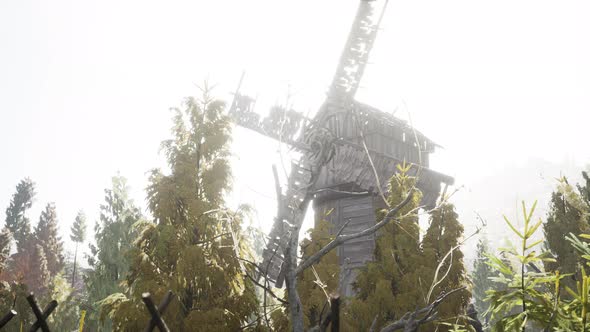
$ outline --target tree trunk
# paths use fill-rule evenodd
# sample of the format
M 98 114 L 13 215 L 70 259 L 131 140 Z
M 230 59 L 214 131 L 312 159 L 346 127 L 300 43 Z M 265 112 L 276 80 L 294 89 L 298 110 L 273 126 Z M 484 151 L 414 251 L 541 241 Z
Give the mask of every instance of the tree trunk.
M 76 243 L 75 251 L 74 262 L 72 277 L 72 283 L 71 285 L 73 289 L 75 287 L 76 269 L 77 257 L 77 253 L 78 243 Z
M 289 309 L 291 320 L 292 328 L 294 332 L 304 332 L 304 320 L 303 309 L 297 289 L 297 274 L 294 272 L 297 264 L 297 254 L 299 229 L 295 229 L 292 234 L 290 241 L 284 253 L 284 268 L 286 269 L 285 278 L 287 294 L 288 294 Z

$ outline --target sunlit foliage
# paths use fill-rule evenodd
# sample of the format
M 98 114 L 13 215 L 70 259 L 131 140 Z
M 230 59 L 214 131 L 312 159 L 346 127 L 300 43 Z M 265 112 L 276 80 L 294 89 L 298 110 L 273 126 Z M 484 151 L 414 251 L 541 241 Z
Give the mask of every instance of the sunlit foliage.
M 374 254 L 374 261 L 370 262 L 361 270 L 356 279 L 355 288 L 357 293 L 355 298 L 351 300 L 346 313 L 346 320 L 356 330 L 369 330 L 376 316 L 377 321 L 376 326 L 379 330 L 387 322 L 401 316 L 408 311 L 413 311 L 419 306 L 424 304 L 424 297 L 432 280 L 428 275 L 427 271 L 432 271 L 432 267 L 424 267 L 424 260 L 421 252 L 418 216 L 415 210 L 419 205 L 421 196 L 417 191 L 413 198 L 400 212 L 402 217 L 389 223 L 377 232 L 376 246 Z M 387 199 L 390 206 L 395 206 L 403 200 L 415 184 L 416 178 L 407 174 L 408 168 L 399 166 L 399 172 L 389 180 L 389 194 Z M 379 211 L 378 221 L 385 215 L 385 211 Z
M 235 331 L 247 324 L 249 319 L 259 308 L 253 285 L 245 278 L 246 266 L 238 259 L 247 248 L 242 235 L 240 213 L 228 211 L 224 203 L 223 196 L 230 187 L 230 175 L 228 143 L 230 138 L 228 118 L 222 114 L 223 104 L 219 101 L 211 100 L 205 95 L 202 100 L 187 98 L 181 108 L 173 109 L 174 115 L 173 138 L 163 142 L 163 150 L 167 157 L 170 173 L 155 169 L 151 172 L 148 189 L 148 208 L 154 219 L 153 223 L 145 222 L 138 225 L 141 233 L 130 253 L 131 263 L 125 292 L 113 294 L 103 301 L 104 313 L 110 315 L 115 330 L 134 331 L 143 329 L 149 317 L 140 298 L 143 292 L 150 291 L 158 302 L 169 288 L 176 296 L 163 317 L 173 331 L 190 331 L 197 327 L 202 330 Z

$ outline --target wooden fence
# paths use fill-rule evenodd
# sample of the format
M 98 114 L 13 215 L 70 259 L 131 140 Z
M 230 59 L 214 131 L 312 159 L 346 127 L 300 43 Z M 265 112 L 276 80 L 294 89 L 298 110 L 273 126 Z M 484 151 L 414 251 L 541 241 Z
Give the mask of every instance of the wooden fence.
M 150 294 L 151 293 L 142 293 L 142 299 L 151 317 L 144 330 L 146 332 L 151 332 L 157 327 L 160 332 L 168 332 L 170 331 L 162 317 L 173 297 L 172 291 L 168 291 L 157 307 L 155 305 Z M 34 294 L 32 292 L 26 299 L 36 319 L 36 320 L 28 329 L 28 331 L 33 332 L 40 330 L 44 332 L 51 332 L 47 323 L 48 318 L 58 305 L 57 300 L 52 300 L 42 311 L 36 302 Z M 0 319 L 0 330 L 18 314 L 15 310 L 11 310 Z

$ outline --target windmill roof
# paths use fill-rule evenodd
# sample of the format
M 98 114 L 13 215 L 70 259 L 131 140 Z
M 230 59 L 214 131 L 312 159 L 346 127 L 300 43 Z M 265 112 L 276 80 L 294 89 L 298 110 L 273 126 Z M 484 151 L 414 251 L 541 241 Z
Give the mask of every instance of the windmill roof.
M 353 104 L 356 111 L 360 113 L 365 113 L 368 118 L 376 120 L 376 123 L 384 127 L 392 127 L 400 129 L 405 132 L 412 136 L 416 135 L 419 141 L 425 141 L 434 146 L 441 147 L 441 146 L 429 138 L 406 121 L 396 117 L 393 113 L 380 110 L 380 109 L 358 101 L 354 101 Z M 381 131 L 387 131 L 386 129 Z

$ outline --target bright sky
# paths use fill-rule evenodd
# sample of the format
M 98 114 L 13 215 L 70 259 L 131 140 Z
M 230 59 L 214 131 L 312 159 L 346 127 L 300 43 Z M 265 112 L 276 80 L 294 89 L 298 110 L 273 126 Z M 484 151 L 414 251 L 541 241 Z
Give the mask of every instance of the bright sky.
M 93 223 L 111 176 L 118 171 L 129 179 L 136 201 L 143 206 L 147 171 L 164 163 L 158 154 L 159 142 L 169 137 L 170 107 L 179 105 L 183 97 L 198 94 L 196 86 L 206 79 L 217 85 L 213 93 L 228 101 L 242 71 L 246 71 L 244 90 L 259 99 L 257 110 L 264 114 L 272 103 L 292 103 L 297 110 L 314 112 L 323 100 L 358 4 L 357 0 L 319 0 L 113 1 L 53 1 L 0 1 L 0 151 L 3 157 L 0 170 L 0 208 L 5 209 L 19 179 L 29 175 L 37 184 L 37 203 L 30 216 L 36 223 L 40 209 L 49 201 L 56 201 L 62 230 L 66 235 L 78 209 L 84 209 Z M 474 222 L 474 209 L 494 222 L 520 199 L 543 199 L 534 188 L 542 188 L 547 194 L 560 171 L 575 172 L 590 161 L 587 134 L 590 106 L 590 1 L 501 0 L 491 1 L 456 0 L 406 1 L 391 0 L 357 98 L 406 119 L 410 113 L 413 125 L 444 147 L 433 156 L 432 167 L 455 177 L 457 184 L 466 186 L 454 200 L 468 229 Z M 260 226 L 268 230 L 275 208 L 271 164 L 278 163 L 277 144 L 238 128 L 234 140 L 236 186 L 231 201 L 251 203 L 258 209 Z

